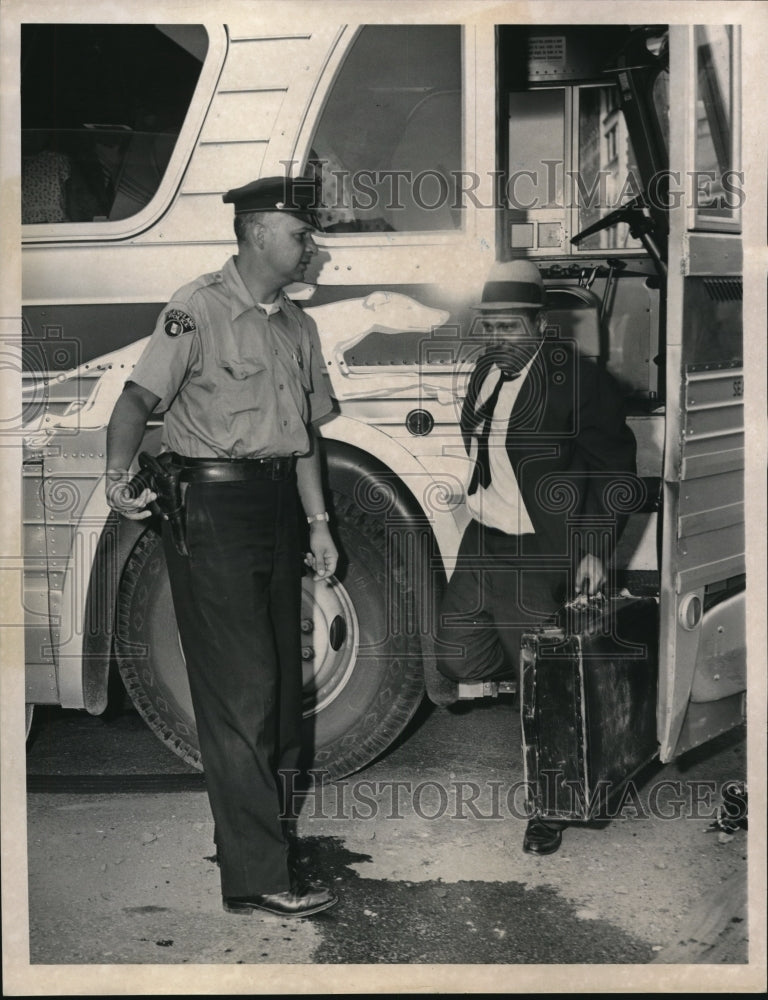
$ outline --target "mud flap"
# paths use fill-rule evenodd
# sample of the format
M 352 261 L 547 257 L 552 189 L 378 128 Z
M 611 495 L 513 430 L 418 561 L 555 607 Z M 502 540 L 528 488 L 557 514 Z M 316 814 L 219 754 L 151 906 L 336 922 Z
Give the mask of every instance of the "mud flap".
M 633 775 L 657 754 L 656 711 L 658 672 L 658 602 L 652 598 L 617 597 L 590 603 L 585 609 L 565 609 L 557 626 L 539 628 L 523 636 L 521 662 L 521 708 L 525 777 L 531 807 L 543 818 L 584 822 L 609 815 L 610 808 Z

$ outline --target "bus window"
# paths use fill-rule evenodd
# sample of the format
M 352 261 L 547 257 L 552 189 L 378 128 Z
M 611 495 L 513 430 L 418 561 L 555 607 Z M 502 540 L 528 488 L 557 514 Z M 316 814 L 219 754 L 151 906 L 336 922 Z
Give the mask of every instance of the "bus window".
M 542 254 L 589 253 L 606 250 L 643 250 L 640 242 L 630 237 L 627 224 L 612 226 L 584 239 L 576 249 L 570 244 L 570 236 L 587 228 L 641 192 L 642 185 L 624 117 L 620 109 L 616 87 L 584 84 L 561 87 L 545 87 L 508 94 L 508 114 L 506 204 L 507 216 L 506 248 L 512 252 L 541 250 Z
M 22 220 L 24 224 L 113 221 L 136 215 L 152 199 L 162 180 L 190 104 L 208 47 L 207 32 L 199 25 L 58 24 L 24 24 L 21 33 Z
M 696 204 L 696 228 L 711 228 L 710 223 L 720 221 L 738 223 L 736 201 L 732 192 L 723 185 L 734 181 L 730 173 L 738 169 L 738 152 L 733 127 L 735 89 L 738 85 L 735 39 L 735 27 L 726 25 L 700 26 L 695 27 L 696 65 L 696 106 L 694 148 L 694 168 L 697 173 Z
M 583 230 L 640 192 L 640 181 L 634 154 L 623 115 L 619 109 L 618 96 L 615 86 L 579 88 L 578 133 L 578 169 L 575 192 L 578 215 L 578 231 Z M 622 223 L 595 233 L 581 242 L 580 249 L 592 252 L 603 249 L 641 249 L 640 242 L 630 237 L 628 224 Z
M 459 26 L 417 26 L 389 25 L 362 27 L 333 86 L 311 143 L 308 168 L 320 177 L 323 207 L 318 215 L 324 232 L 456 230 L 461 227 L 461 209 L 455 204 L 456 178 L 462 166 L 461 38 Z

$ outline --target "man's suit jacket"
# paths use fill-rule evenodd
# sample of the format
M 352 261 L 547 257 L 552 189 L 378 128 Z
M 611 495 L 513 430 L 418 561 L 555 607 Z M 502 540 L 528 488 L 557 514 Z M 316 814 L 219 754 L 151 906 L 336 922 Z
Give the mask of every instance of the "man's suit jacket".
M 510 415 L 505 446 L 536 535 L 538 548 L 543 552 L 580 557 L 590 550 L 604 557 L 611 553 L 586 530 L 590 527 L 602 526 L 614 529 L 614 543 L 625 525 L 629 511 L 639 506 L 645 491 L 636 477 L 636 442 L 627 425 L 623 397 L 616 381 L 596 363 L 581 356 L 570 342 L 544 339 Z M 480 358 L 471 377 L 461 416 L 461 427 L 466 450 L 484 415 L 477 396 L 494 363 L 492 351 Z

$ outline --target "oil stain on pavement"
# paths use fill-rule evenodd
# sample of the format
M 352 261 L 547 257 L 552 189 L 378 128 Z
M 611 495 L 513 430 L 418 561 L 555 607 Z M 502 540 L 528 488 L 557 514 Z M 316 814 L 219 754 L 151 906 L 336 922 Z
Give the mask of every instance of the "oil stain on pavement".
M 371 862 L 371 856 L 348 850 L 337 837 L 308 837 L 302 839 L 298 871 L 323 872 L 323 880 L 333 885 L 340 895 L 340 904 L 313 920 L 324 939 L 314 958 L 317 963 L 362 964 L 382 963 L 515 964 L 608 963 L 645 964 L 655 957 L 651 947 L 603 920 L 578 919 L 574 908 L 549 887 L 526 888 L 521 882 L 460 881 L 448 883 L 434 880 L 415 882 L 363 878 L 350 865 Z

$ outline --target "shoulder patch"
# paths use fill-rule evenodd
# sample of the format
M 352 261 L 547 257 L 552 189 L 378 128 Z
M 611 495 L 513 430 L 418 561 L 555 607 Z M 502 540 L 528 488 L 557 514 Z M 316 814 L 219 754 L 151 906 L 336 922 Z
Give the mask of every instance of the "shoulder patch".
M 173 309 L 167 311 L 164 316 L 164 332 L 170 337 L 176 337 L 184 334 L 193 333 L 196 329 L 196 325 L 194 319 L 187 313 L 179 309 Z

